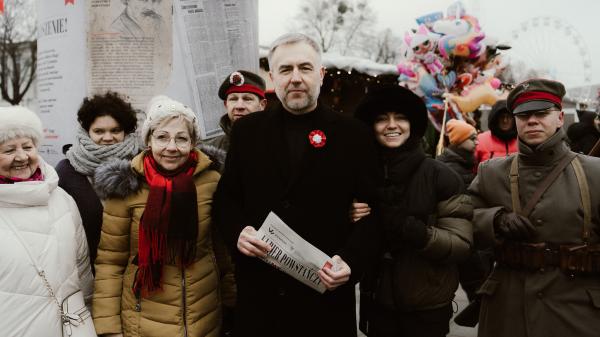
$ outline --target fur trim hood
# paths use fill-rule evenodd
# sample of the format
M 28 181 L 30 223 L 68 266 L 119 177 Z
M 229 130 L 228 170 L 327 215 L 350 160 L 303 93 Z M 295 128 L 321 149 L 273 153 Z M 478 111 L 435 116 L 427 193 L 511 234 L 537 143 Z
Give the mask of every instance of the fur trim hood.
M 113 198 L 117 198 L 121 199 L 126 197 L 139 191 L 145 179 L 143 169 L 143 159 L 147 152 L 142 152 L 136 156 L 130 161 L 123 159 L 110 161 L 102 165 L 95 170 L 94 181 L 94 187 L 98 196 L 102 200 Z M 208 169 L 215 169 L 211 160 L 208 156 L 197 150 L 193 150 L 198 153 L 198 163 L 193 175 Z
M 94 187 L 99 198 L 103 200 L 110 198 L 124 198 L 129 195 L 138 191 L 142 184 L 143 176 L 138 175 L 131 167 L 131 161 L 123 159 L 119 159 L 107 162 L 98 167 L 95 171 L 94 180 Z
M 199 146 L 200 151 L 208 156 L 213 163 L 213 168 L 222 173 L 224 167 L 227 154 L 225 150 L 210 144 L 202 143 Z

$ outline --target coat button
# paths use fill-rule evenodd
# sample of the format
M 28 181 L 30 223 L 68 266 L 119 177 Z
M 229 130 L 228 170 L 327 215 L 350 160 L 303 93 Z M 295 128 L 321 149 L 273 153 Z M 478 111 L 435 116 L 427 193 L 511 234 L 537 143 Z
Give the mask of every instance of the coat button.
M 541 299 L 542 297 L 543 299 L 543 292 L 538 292 L 536 295 L 537 297 Z
M 539 172 L 535 172 L 534 175 L 536 178 L 542 177 L 540 176 L 542 175 L 541 172 L 537 171 Z
M 283 208 L 288 209 L 291 205 L 292 204 L 288 201 L 290 200 L 283 200 L 281 203 L 283 207 Z
M 279 288 L 277 292 L 279 296 L 285 296 L 286 294 L 286 292 L 284 288 Z
M 538 218 L 535 222 L 536 225 L 538 226 L 542 226 L 543 224 L 543 220 L 539 219 Z

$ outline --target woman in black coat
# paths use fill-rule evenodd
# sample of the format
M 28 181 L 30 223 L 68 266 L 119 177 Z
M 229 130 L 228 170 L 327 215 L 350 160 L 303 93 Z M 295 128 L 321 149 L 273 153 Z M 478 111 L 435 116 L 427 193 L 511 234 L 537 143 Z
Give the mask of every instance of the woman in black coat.
M 94 174 L 97 168 L 103 164 L 112 160 L 129 160 L 139 152 L 138 141 L 135 132 L 137 124 L 136 114 L 131 105 L 123 100 L 117 93 L 109 92 L 103 95 L 96 95 L 91 98 L 85 98 L 77 114 L 79 125 L 75 138 L 75 142 L 66 152 L 66 158 L 59 162 L 56 167 L 59 178 L 59 185 L 74 198 L 80 212 L 88 243 L 91 264 L 93 268 L 101 232 L 103 206 L 100 198 L 94 190 Z
M 381 213 L 382 228 L 385 239 L 380 254 L 379 264 L 361 282 L 361 329 L 367 330 L 369 337 L 376 336 L 445 336 L 449 330 L 449 320 L 452 314 L 452 300 L 458 285 L 457 263 L 469 256 L 472 238 L 472 229 L 470 221 L 472 214 L 470 200 L 465 194 L 462 179 L 444 164 L 427 157 L 420 145 L 427 123 L 427 115 L 425 105 L 421 99 L 409 90 L 398 86 L 389 86 L 373 89 L 361 102 L 355 115 L 371 128 L 379 149 L 380 184 L 378 201 L 374 208 Z

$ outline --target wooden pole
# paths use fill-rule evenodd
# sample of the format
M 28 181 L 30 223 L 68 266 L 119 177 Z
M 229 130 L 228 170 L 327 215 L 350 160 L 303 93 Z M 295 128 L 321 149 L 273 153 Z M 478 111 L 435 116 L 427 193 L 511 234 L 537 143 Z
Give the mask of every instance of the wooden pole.
M 444 110 L 441 128 L 440 133 L 440 137 L 438 141 L 438 143 L 436 147 L 436 157 L 437 157 L 443 153 L 444 147 L 445 127 L 447 115 L 448 107 L 449 107 L 449 103 L 447 98 L 445 98 L 444 103 Z

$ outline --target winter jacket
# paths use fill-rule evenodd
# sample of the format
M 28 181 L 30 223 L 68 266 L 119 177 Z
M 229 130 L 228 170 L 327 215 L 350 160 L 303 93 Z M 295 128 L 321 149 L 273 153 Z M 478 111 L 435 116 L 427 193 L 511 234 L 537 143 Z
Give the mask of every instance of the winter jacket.
M 475 152 L 476 165 L 489 159 L 499 157 L 505 157 L 512 153 L 517 152 L 518 149 L 517 144 L 517 139 L 516 137 L 510 140 L 505 141 L 495 136 L 489 130 L 481 133 L 477 136 L 478 142 Z
M 479 337 L 531 337 L 570 336 L 587 337 L 598 336 L 600 329 L 600 278 L 596 276 L 572 276 L 551 265 L 543 270 L 531 271 L 496 265 L 493 271 L 479 291 L 482 296 L 479 329 Z M 537 231 L 531 242 L 544 242 L 552 244 L 582 244 L 583 209 L 579 187 L 572 165 L 568 165 L 542 196 L 529 216 Z M 494 246 L 496 240 L 493 223 L 499 209 L 512 210 L 509 171 L 514 154 L 506 158 L 494 159 L 481 164 L 477 176 L 469 188 L 473 198 L 476 241 L 482 248 Z M 563 157 L 570 152 L 564 142 L 564 132 L 560 130 L 544 143 L 532 148 L 522 142 L 519 143 L 519 170 L 518 181 L 520 198 L 523 208 L 543 180 Z M 600 244 L 600 159 L 586 156 L 578 156 L 588 181 L 591 200 L 591 236 L 588 243 Z
M 567 133 L 572 151 L 579 153 L 585 154 L 587 155 L 598 141 L 600 138 L 600 132 L 593 124 L 593 119 L 591 123 L 586 124 L 582 122 L 576 123 L 569 126 Z
M 478 144 L 475 153 L 476 169 L 478 164 L 491 158 L 500 157 L 505 157 L 512 153 L 517 152 L 517 135 L 516 124 L 508 131 L 501 130 L 499 126 L 499 120 L 502 114 L 510 114 L 506 106 L 506 101 L 498 101 L 492 108 L 488 117 L 488 131 L 478 134 Z
M 376 271 L 379 285 L 375 290 L 376 301 L 389 309 L 405 312 L 425 310 L 444 307 L 450 303 L 458 286 L 458 277 L 457 264 L 469 257 L 472 241 L 472 228 L 471 224 L 472 208 L 470 200 L 464 193 L 463 182 L 458 175 L 444 164 L 430 158 L 425 158 L 411 170 L 407 170 L 406 160 L 396 161 L 386 161 L 384 165 L 386 178 L 382 191 L 397 191 L 393 193 L 383 192 L 379 207 L 384 218 L 388 205 L 397 205 L 408 216 L 413 216 L 427 224 L 428 238 L 424 248 L 417 249 L 406 243 L 395 245 L 396 238 L 386 235 L 389 245 L 402 247 L 395 250 L 384 249 L 384 264 Z M 385 281 L 382 277 L 386 263 L 393 265 L 393 296 L 392 300 L 385 293 L 379 294 Z M 419 148 L 411 151 L 423 151 Z
M 475 177 L 473 157 L 472 152 L 469 157 L 462 149 L 455 149 L 452 147 L 447 147 L 441 155 L 436 158 L 438 160 L 444 163 L 449 167 L 461 177 L 465 185 L 465 190 Z
M 5 221 L 4 217 L 13 224 L 44 271 L 52 289 L 59 302 L 69 295 L 81 289 L 87 302 L 91 301 L 93 278 L 91 271 L 85 234 L 77 207 L 72 198 L 58 186 L 58 177 L 53 167 L 40 160 L 40 166 L 44 177 L 44 181 L 22 182 L 11 184 L 0 184 L 0 233 L 0 337 L 62 337 L 62 322 L 58 312 L 58 307 L 29 258 L 26 250 Z
M 97 249 L 100 238 L 100 233 L 102 222 L 102 216 L 103 206 L 92 185 L 88 177 L 76 171 L 70 163 L 68 159 L 64 159 L 56 165 L 56 171 L 59 177 L 59 186 L 65 190 L 68 194 L 72 196 L 76 203 L 81 215 L 83 226 L 85 230 L 88 245 L 90 258 L 90 262 L 93 267 L 97 253 Z
M 220 175 L 210 168 L 211 161 L 202 153 L 197 151 L 199 160 L 194 173 L 198 206 L 198 221 L 197 256 L 192 264 L 184 268 L 174 264 L 164 264 L 162 272 L 162 290 L 137 299 L 132 290 L 137 266 L 132 262 L 138 251 L 138 236 L 140 220 L 143 215 L 150 188 L 145 181 L 143 167 L 144 152 L 133 158 L 130 165 L 123 161 L 98 168 L 95 175 L 97 188 L 102 198 L 108 197 L 105 203 L 102 230 L 96 263 L 96 278 L 93 305 L 93 315 L 97 333 L 123 333 L 125 337 L 134 336 L 148 337 L 153 336 L 219 336 L 221 317 L 220 271 L 225 271 L 228 266 L 219 264 L 224 253 L 215 242 L 211 220 L 212 197 Z
M 221 135 L 207 140 L 202 141 L 199 148 L 210 157 L 217 166 L 220 173 L 223 173 L 225 160 L 226 155 L 229 149 L 230 139 L 230 135 L 232 124 L 227 113 L 220 118 L 220 127 L 225 133 Z

